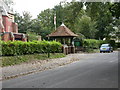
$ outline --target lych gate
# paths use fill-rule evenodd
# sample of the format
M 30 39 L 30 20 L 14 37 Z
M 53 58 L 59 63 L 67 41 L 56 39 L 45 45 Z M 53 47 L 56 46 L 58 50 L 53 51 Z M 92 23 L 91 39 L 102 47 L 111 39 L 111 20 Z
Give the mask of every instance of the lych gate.
M 74 37 L 75 37 L 79 36 L 75 34 L 68 28 L 63 24 L 62 25 L 58 27 L 55 31 L 48 35 L 46 36 L 49 37 L 51 40 L 51 38 L 62 43 L 60 44 L 63 44 L 63 52 L 66 54 L 70 53 L 74 53 L 75 52 L 75 48 L 73 43 L 72 42 Z

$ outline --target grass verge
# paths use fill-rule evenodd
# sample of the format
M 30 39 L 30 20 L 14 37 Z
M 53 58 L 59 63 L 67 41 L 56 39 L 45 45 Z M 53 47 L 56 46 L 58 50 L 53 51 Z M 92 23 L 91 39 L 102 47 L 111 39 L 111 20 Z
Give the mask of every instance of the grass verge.
M 36 54 L 28 55 L 14 56 L 4 56 L 1 58 L 0 59 L 1 64 L 0 64 L 2 67 L 7 66 L 9 66 L 23 63 L 24 62 L 29 62 L 35 60 L 44 60 L 48 59 L 61 58 L 66 56 L 62 53 L 53 53 L 55 54 L 51 53 L 50 56 L 50 58 L 48 58 L 47 54 Z

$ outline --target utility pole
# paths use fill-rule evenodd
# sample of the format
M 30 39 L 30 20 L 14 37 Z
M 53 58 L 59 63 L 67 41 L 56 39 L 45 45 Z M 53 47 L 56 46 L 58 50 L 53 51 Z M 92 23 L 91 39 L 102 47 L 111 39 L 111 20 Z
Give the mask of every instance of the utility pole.
M 54 19 L 55 31 L 56 29 L 56 11 L 54 15 Z

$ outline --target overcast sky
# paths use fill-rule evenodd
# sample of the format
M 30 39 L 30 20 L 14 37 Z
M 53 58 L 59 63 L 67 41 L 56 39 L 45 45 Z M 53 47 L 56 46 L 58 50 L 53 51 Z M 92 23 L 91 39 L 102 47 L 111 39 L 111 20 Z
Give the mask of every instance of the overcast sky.
M 22 14 L 23 11 L 29 11 L 33 17 L 34 18 L 36 18 L 39 13 L 44 10 L 49 8 L 53 8 L 54 6 L 59 4 L 60 2 L 61 1 L 65 1 L 65 0 L 13 0 L 15 4 L 13 8 L 14 8 L 14 11 L 16 11 L 21 14 Z M 98 2 L 96 1 L 103 1 L 101 0 L 88 0 L 92 2 L 94 1 Z M 120 1 L 120 0 L 105 0 L 108 1 Z M 65 2 L 70 2 L 73 0 L 66 0 L 67 1 Z M 77 0 L 75 1 L 79 1 L 81 0 Z M 82 0 L 84 1 L 86 0 Z
M 59 4 L 60 1 L 64 1 L 62 0 L 13 0 L 15 4 L 14 7 L 14 11 L 16 11 L 20 13 L 22 13 L 24 11 L 29 11 L 33 17 L 34 18 L 36 18 L 39 13 L 44 10 L 49 8 L 53 8 L 55 5 Z M 73 1 L 71 0 L 65 0 L 68 2 Z

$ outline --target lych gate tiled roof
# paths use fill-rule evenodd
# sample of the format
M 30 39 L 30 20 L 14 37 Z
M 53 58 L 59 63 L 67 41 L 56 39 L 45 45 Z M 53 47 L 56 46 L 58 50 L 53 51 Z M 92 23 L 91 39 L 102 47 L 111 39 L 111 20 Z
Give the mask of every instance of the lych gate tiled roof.
M 56 29 L 58 30 L 56 30 L 47 36 L 50 37 L 57 37 L 70 36 L 74 37 L 79 36 L 75 34 L 68 28 L 63 24 Z

